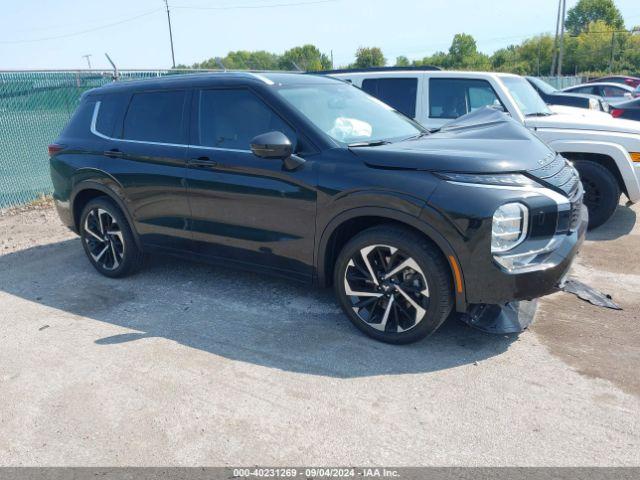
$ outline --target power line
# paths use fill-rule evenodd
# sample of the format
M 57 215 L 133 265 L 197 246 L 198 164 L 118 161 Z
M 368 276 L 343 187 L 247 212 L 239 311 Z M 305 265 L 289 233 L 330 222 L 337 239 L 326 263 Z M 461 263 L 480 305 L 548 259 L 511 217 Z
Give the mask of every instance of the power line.
M 0 44 L 18 44 L 33 43 L 58 39 L 67 38 L 105 29 L 108 28 L 136 20 L 140 18 L 148 16 L 162 10 L 163 9 L 155 9 L 120 21 L 107 24 L 93 28 L 71 33 L 54 36 L 40 38 L 27 40 L 18 40 L 0 41 Z
M 248 9 L 259 9 L 284 7 L 304 6 L 331 3 L 337 2 L 342 0 L 313 0 L 311 1 L 303 2 L 281 3 L 262 5 L 245 5 L 223 6 L 214 7 L 181 5 L 173 5 L 173 8 L 180 9 L 207 10 L 225 10 Z

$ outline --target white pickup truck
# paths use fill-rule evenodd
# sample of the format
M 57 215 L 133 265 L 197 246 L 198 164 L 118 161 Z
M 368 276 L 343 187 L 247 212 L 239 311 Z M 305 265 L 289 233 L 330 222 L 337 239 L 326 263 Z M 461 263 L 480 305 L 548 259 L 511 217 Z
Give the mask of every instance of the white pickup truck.
M 456 118 L 482 107 L 491 106 L 501 109 L 532 130 L 552 148 L 574 163 L 580 174 L 585 190 L 585 201 L 590 215 L 589 228 L 595 228 L 608 220 L 618 205 L 622 191 L 632 203 L 640 201 L 640 122 L 616 119 L 606 114 L 596 114 L 567 107 L 550 109 L 524 78 L 516 75 L 499 73 L 401 69 L 391 69 L 333 72 L 329 74 L 349 82 L 378 98 L 430 129 L 437 129 Z

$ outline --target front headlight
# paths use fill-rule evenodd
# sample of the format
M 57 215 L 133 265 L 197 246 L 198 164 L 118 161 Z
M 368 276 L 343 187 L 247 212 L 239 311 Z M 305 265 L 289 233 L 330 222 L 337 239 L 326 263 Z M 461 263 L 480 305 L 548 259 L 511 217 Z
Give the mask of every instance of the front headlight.
M 493 216 L 491 246 L 491 253 L 498 254 L 511 250 L 522 242 L 525 238 L 527 233 L 529 212 L 527 207 L 523 204 L 514 202 L 505 204 L 499 207 L 495 212 Z
M 532 179 L 522 174 L 517 173 L 497 174 L 475 174 L 465 173 L 443 172 L 435 172 L 436 175 L 446 180 L 454 182 L 478 184 L 510 186 L 524 186 L 539 187 L 540 185 Z
M 599 102 L 597 99 L 593 98 L 589 98 L 589 109 L 600 110 L 600 107 Z

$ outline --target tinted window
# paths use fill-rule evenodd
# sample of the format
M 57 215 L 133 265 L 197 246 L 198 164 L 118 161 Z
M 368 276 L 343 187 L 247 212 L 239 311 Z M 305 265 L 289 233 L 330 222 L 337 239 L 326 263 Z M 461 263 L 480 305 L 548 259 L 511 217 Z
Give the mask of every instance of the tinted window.
M 462 79 L 445 78 L 441 79 L 434 78 L 429 80 L 429 116 L 432 118 L 442 118 L 453 119 L 477 109 L 486 106 L 490 106 L 500 103 L 494 91 L 488 82 L 484 80 Z
M 573 93 L 590 94 L 595 94 L 599 95 L 600 94 L 597 87 L 592 87 L 588 86 L 586 87 L 582 87 L 573 89 L 569 89 L 568 91 Z
M 105 95 L 99 99 L 100 105 L 96 122 L 96 130 L 101 134 L 112 137 L 113 136 L 119 137 L 121 132 L 120 130 L 122 125 L 122 116 L 124 112 L 125 102 L 124 94 L 112 94 L 110 95 Z
M 142 141 L 149 141 L 165 143 L 184 143 L 182 132 L 182 120 L 185 91 L 167 91 L 163 92 L 149 92 L 133 94 L 124 121 L 123 138 Z
M 95 106 L 95 98 L 83 99 L 61 134 L 61 137 L 81 137 L 89 134 L 92 118 Z
M 617 87 L 607 86 L 603 86 L 602 88 L 603 96 L 608 97 L 620 96 L 624 96 L 627 92 L 627 91 L 621 88 Z
M 287 135 L 294 145 L 296 141 L 295 132 L 269 107 L 249 90 L 239 89 L 237 90 L 205 90 L 201 92 L 199 101 L 198 144 L 204 146 L 245 150 L 249 150 L 251 141 L 255 136 L 272 131 L 279 131 Z
M 415 117 L 417 89 L 417 78 L 380 78 L 378 79 L 365 79 L 362 85 L 362 89 L 366 92 L 378 98 L 402 113 L 412 118 Z

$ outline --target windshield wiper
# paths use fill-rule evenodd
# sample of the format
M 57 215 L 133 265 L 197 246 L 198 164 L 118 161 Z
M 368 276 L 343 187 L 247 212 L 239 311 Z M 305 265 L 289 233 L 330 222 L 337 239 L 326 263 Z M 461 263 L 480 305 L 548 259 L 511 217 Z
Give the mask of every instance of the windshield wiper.
M 524 116 L 526 117 L 544 117 L 549 116 L 553 114 L 552 112 L 532 112 L 534 113 L 529 113 Z
M 428 130 L 407 138 L 404 140 L 417 140 L 426 136 L 430 135 L 433 132 Z
M 371 141 L 357 142 L 349 144 L 348 146 L 349 148 L 360 147 L 380 146 L 381 145 L 390 144 L 391 142 L 384 140 L 373 140 Z

